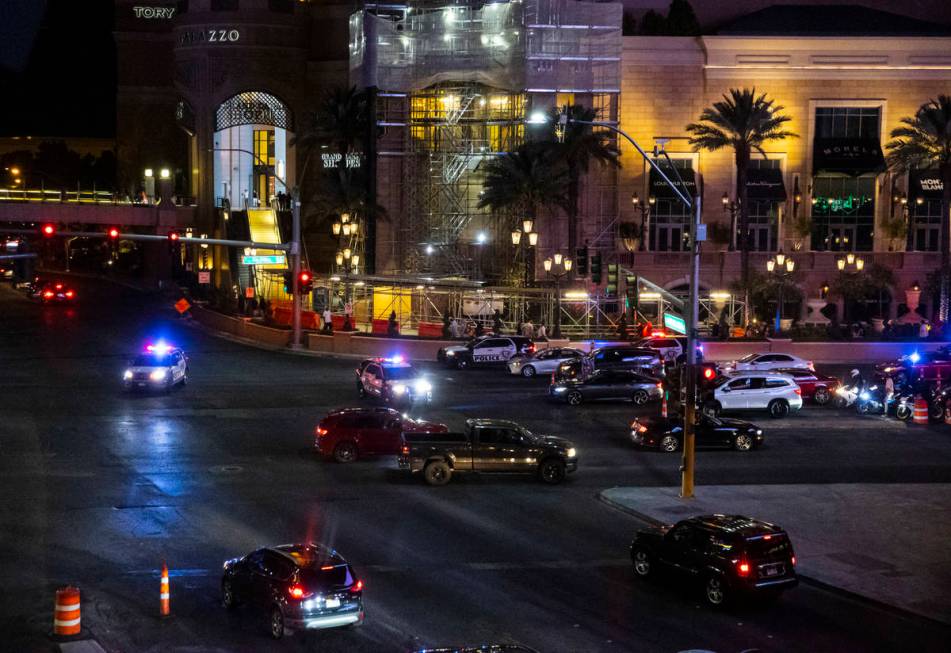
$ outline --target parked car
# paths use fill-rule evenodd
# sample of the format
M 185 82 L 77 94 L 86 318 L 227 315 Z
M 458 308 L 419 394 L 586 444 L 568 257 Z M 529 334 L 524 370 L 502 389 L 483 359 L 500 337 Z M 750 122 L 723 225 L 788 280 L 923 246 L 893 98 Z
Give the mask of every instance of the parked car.
M 474 472 L 535 474 L 545 483 L 554 484 L 562 482 L 567 474 L 576 471 L 578 462 L 577 451 L 571 442 L 562 438 L 534 434 L 512 421 L 491 419 L 469 419 L 463 432 L 433 433 L 405 432 L 398 462 L 400 468 L 422 476 L 429 485 L 446 485 L 454 474 Z
M 514 356 L 534 354 L 536 346 L 530 338 L 522 336 L 490 336 L 474 340 L 463 346 L 442 348 L 441 355 L 446 365 L 459 369 L 463 369 L 473 366 L 499 364 L 507 363 Z
M 364 360 L 356 370 L 357 391 L 360 397 L 373 397 L 395 405 L 407 405 L 420 402 L 431 402 L 433 386 L 425 375 L 400 357 L 393 358 L 374 358 Z
M 700 413 L 695 428 L 696 443 L 697 447 L 716 448 L 730 448 L 740 451 L 749 451 L 762 445 L 764 441 L 763 430 L 754 424 L 742 420 L 713 416 Z M 658 449 L 665 452 L 675 452 L 683 447 L 683 417 L 676 414 L 672 414 L 667 417 L 637 417 L 631 423 L 631 440 L 637 446 Z
M 632 401 L 636 405 L 643 405 L 652 400 L 660 400 L 663 393 L 663 384 L 661 380 L 631 371 L 607 369 L 609 370 L 597 370 L 587 377 L 558 381 L 549 386 L 549 397 L 576 406 L 586 401 L 613 399 L 623 399 Z
M 800 410 L 802 406 L 802 391 L 791 376 L 772 372 L 741 372 L 733 375 L 720 377 L 713 382 L 713 388 L 705 393 L 702 398 L 703 412 L 717 417 L 722 412 L 753 410 L 766 410 L 774 418 L 785 417 L 792 410 Z
M 801 368 L 814 369 L 814 363 L 789 354 L 769 352 L 765 353 L 755 353 L 749 354 L 737 360 L 723 365 L 722 369 L 728 373 L 740 371 L 761 371 L 790 368 Z
M 556 347 L 544 349 L 532 354 L 514 356 L 508 362 L 508 367 L 510 374 L 530 378 L 540 374 L 546 374 L 554 372 L 562 362 L 579 360 L 585 353 L 580 350 L 572 348 L 561 348 Z
M 832 399 L 840 383 L 839 379 L 804 368 L 782 368 L 775 371 L 792 377 L 802 391 L 802 399 L 811 400 L 820 405 L 828 404 Z
M 401 436 L 403 431 L 422 432 L 444 432 L 448 430 L 447 425 L 408 418 L 391 408 L 349 408 L 331 412 L 319 422 L 314 431 L 314 448 L 321 456 L 330 457 L 341 463 L 353 462 L 359 458 L 372 455 L 395 455 L 400 452 Z
M 222 602 L 225 608 L 231 610 L 244 603 L 250 607 L 267 615 L 270 634 L 275 639 L 280 639 L 289 631 L 295 629 L 316 629 L 363 625 L 365 617 L 363 598 L 364 584 L 344 558 L 334 550 L 318 544 L 292 544 L 259 549 L 243 557 L 231 559 L 225 562 L 221 584 Z
M 774 596 L 797 585 L 798 579 L 795 570 L 796 559 L 789 537 L 779 526 L 743 516 L 718 514 L 689 518 L 671 526 L 656 526 L 638 531 L 630 547 L 633 569 L 636 576 L 646 578 L 660 571 L 668 571 L 682 576 L 702 586 L 707 604 L 718 608 L 739 595 Z
M 686 336 L 678 336 L 658 335 L 640 340 L 635 343 L 635 347 L 650 349 L 658 351 L 664 361 L 673 360 L 681 364 L 684 360 L 688 345 Z M 702 362 L 703 358 L 703 347 L 699 342 L 695 345 L 697 353 L 697 362 Z

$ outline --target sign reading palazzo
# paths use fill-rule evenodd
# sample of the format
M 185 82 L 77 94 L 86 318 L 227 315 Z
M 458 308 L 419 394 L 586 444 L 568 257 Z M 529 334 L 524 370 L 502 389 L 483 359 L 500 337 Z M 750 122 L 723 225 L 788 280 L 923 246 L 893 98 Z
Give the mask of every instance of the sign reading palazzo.
M 191 45 L 203 43 L 220 43 L 237 42 L 240 38 L 240 31 L 237 29 L 205 29 L 201 30 L 184 31 L 179 38 L 179 45 Z

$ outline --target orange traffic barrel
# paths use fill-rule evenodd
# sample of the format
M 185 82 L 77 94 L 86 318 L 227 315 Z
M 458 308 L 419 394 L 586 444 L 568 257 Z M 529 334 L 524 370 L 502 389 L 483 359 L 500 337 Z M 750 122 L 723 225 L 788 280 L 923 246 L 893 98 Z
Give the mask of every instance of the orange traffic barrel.
M 66 636 L 79 634 L 81 630 L 80 601 L 80 589 L 70 586 L 56 590 L 54 613 L 54 635 Z
M 929 424 L 928 413 L 928 404 L 926 400 L 920 397 L 916 397 L 913 412 L 913 422 L 916 424 Z
M 163 562 L 160 584 L 160 616 L 170 616 L 170 595 L 169 580 L 167 564 Z

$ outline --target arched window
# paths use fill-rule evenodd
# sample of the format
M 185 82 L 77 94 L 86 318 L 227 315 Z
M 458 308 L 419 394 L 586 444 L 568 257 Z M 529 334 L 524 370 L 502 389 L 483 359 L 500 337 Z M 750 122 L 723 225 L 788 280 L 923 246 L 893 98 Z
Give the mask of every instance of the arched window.
M 292 116 L 286 104 L 273 95 L 260 91 L 246 91 L 238 94 L 223 102 L 216 111 L 215 130 L 219 131 L 231 127 L 250 124 L 270 125 L 293 132 L 293 121 Z

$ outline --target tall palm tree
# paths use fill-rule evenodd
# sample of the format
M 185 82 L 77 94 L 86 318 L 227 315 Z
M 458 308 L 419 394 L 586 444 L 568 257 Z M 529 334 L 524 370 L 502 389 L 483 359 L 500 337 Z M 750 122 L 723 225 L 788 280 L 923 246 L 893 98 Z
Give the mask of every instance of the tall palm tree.
M 765 94 L 757 95 L 755 89 L 730 89 L 729 94 L 703 110 L 697 123 L 688 124 L 686 130 L 691 135 L 690 142 L 695 151 L 703 150 L 714 151 L 730 146 L 734 149 L 736 172 L 736 195 L 739 206 L 740 218 L 739 224 L 741 256 L 741 278 L 743 287 L 748 289 L 750 280 L 749 251 L 749 206 L 747 192 L 747 176 L 752 150 L 765 154 L 762 149 L 763 143 L 799 136 L 783 127 L 791 118 L 780 113 L 784 107 L 775 104 Z
M 900 120 L 901 126 L 891 130 L 892 140 L 886 144 L 889 165 L 898 172 L 904 172 L 912 168 L 925 169 L 937 169 L 943 183 L 940 228 L 941 273 L 939 319 L 947 323 L 949 304 L 949 257 L 951 250 L 951 234 L 948 223 L 951 206 L 951 96 L 941 95 L 921 105 L 913 117 L 905 117 Z
M 550 148 L 544 143 L 527 142 L 521 145 L 513 152 L 505 153 L 493 159 L 486 164 L 483 190 L 477 207 L 500 211 L 510 209 L 518 211 L 522 217 L 529 218 L 536 222 L 541 209 L 558 207 L 567 210 L 566 186 L 567 172 L 563 164 L 553 159 Z
M 308 116 L 308 121 L 302 132 L 294 137 L 289 144 L 293 146 L 300 146 L 305 155 L 300 178 L 304 181 L 308 166 L 314 153 L 322 147 L 332 146 L 343 156 L 339 166 L 344 169 L 346 162 L 346 154 L 353 151 L 366 137 L 369 118 L 366 92 L 355 87 L 335 87 L 323 97 L 317 109 Z
M 551 109 L 546 124 L 548 131 L 548 143 L 554 159 L 563 163 L 566 169 L 567 195 L 566 212 L 567 216 L 568 240 L 567 244 L 569 256 L 574 257 L 577 250 L 578 238 L 578 220 L 581 178 L 588 173 L 593 162 L 603 166 L 619 167 L 618 154 L 612 133 L 603 129 L 594 129 L 590 126 L 573 122 L 577 120 L 588 122 L 598 120 L 599 112 L 595 109 L 579 105 L 572 105 L 565 107 Z M 559 122 L 558 116 L 565 110 L 570 118 L 561 140 L 555 138 L 555 128 Z

